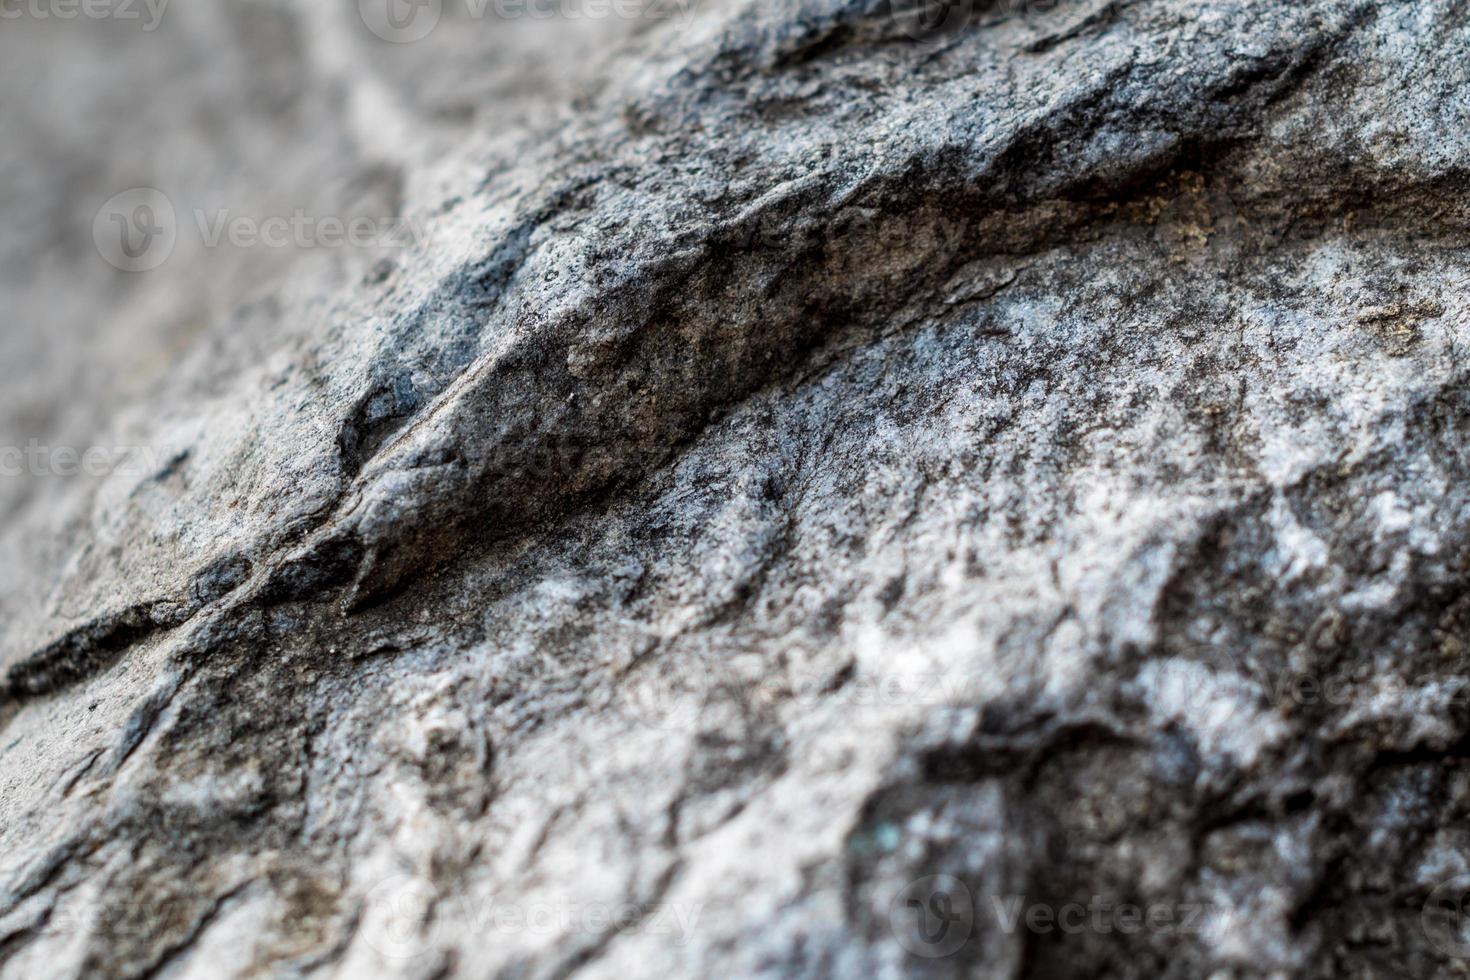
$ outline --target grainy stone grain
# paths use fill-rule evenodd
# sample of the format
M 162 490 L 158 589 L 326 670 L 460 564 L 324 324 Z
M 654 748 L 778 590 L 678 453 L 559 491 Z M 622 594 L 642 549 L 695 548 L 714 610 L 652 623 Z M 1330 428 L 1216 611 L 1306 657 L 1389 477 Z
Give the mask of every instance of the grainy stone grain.
M 18 314 L 54 330 L 8 332 L 0 419 L 13 439 L 146 447 L 150 467 L 94 479 L 0 479 L 4 684 L 0 737 L 0 976 L 702 977 L 1451 976 L 1470 965 L 1455 902 L 1469 873 L 1470 394 L 1466 390 L 1467 36 L 1463 3 L 1124 0 L 973 4 L 927 35 L 882 1 L 706 4 L 651 22 L 447 22 L 418 45 L 382 45 L 348 12 L 302 3 L 200 3 L 130 44 L 128 97 L 90 86 L 58 124 L 56 90 L 7 95 L 5 111 L 51 137 L 0 150 L 0 177 L 24 204 L 0 241 Z M 191 240 L 154 273 L 97 271 L 90 209 L 140 183 L 168 194 L 188 240 L 195 209 L 375 216 L 418 223 L 424 242 L 352 255 L 208 249 Z M 25 24 L 0 50 L 72 65 L 95 39 L 80 24 Z M 68 176 L 34 171 L 75 142 L 89 152 Z M 117 120 L 118 99 L 156 122 L 150 138 Z M 192 117 L 218 121 L 211 138 L 168 137 Z M 1123 905 L 1167 913 L 1138 927 Z

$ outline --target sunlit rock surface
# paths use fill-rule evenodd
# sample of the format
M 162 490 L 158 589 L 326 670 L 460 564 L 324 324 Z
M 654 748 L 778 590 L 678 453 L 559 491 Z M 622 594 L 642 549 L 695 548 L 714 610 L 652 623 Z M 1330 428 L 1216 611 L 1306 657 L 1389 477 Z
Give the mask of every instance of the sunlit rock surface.
M 158 21 L 17 19 L 0 24 L 0 192 L 7 200 L 0 275 L 11 321 L 0 340 L 0 648 L 0 976 L 695 977 L 1452 976 L 1470 963 L 1459 903 L 1469 875 L 1470 410 L 1466 281 L 1467 32 L 1455 2 L 1063 2 L 959 6 L 938 24 L 879 3 L 664 3 L 643 17 L 534 17 L 448 0 L 423 38 L 376 37 L 369 3 L 220 2 L 170 6 Z M 233 233 L 275 218 L 292 225 L 280 247 Z M 333 245 L 328 220 L 368 222 L 365 242 Z

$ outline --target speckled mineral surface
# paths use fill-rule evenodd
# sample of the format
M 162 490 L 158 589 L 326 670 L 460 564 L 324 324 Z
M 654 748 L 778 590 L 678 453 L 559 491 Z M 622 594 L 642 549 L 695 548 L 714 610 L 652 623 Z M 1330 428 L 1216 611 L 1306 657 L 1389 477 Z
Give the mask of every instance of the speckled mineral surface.
M 1470 963 L 1470 363 L 1469 34 L 1463 2 L 1084 0 L 973 2 L 915 12 L 878 0 L 546 5 L 353 3 L 199 0 L 138 17 L 56 19 L 35 3 L 1 23 L 0 280 L 10 317 L 0 348 L 0 977 L 1063 977 L 1452 976 Z

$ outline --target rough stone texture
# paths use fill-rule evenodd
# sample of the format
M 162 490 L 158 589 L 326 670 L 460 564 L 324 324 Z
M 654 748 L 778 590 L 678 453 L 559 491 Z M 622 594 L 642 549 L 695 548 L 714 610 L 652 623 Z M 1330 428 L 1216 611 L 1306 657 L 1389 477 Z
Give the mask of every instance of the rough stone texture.
M 0 336 L 0 442 L 145 447 L 153 468 L 96 479 L 1 478 L 0 976 L 697 977 L 1450 976 L 1470 966 L 1444 886 L 1470 872 L 1470 392 L 1466 389 L 1467 12 L 1462 2 L 1091 0 L 972 4 L 930 34 L 882 1 L 708 4 L 650 21 L 455 21 L 416 45 L 380 45 L 347 3 L 181 3 L 154 34 L 98 22 L 5 23 L 0 187 L 16 204 L 0 247 L 16 327 Z M 430 240 L 386 254 L 207 249 L 186 241 L 160 270 L 127 276 L 99 262 L 89 235 L 98 204 L 143 183 L 192 208 L 413 217 Z M 1024 907 L 1102 901 L 1172 909 L 1176 927 L 1027 928 L 999 912 L 1019 896 Z M 942 955 L 916 938 L 906 901 L 938 882 L 965 939 Z

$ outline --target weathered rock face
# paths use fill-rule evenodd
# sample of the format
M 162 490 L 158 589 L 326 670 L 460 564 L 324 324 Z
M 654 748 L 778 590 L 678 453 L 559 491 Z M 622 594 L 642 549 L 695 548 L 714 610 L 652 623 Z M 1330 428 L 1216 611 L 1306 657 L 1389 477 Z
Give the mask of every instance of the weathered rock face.
M 1467 386 L 1467 32 L 1461 3 L 1087 1 L 963 6 L 936 27 L 879 1 L 656 7 L 645 20 L 480 20 L 467 5 L 415 43 L 382 44 L 352 9 L 305 0 L 170 9 L 153 33 L 120 23 L 15 21 L 0 38 L 6 126 L 26 137 L 0 148 L 0 180 L 18 204 L 0 247 L 19 328 L 0 336 L 3 443 L 139 448 L 105 477 L 64 477 L 56 461 L 1 478 L 0 976 L 1254 976 L 1452 976 L 1470 963 L 1459 900 L 1470 888 L 1470 393 Z M 357 249 L 205 247 L 217 213 L 388 218 L 417 234 Z M 154 186 L 175 211 L 175 253 L 149 272 L 118 273 L 96 256 L 92 216 L 108 197 Z

